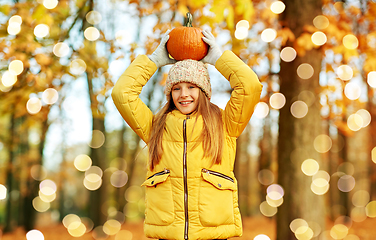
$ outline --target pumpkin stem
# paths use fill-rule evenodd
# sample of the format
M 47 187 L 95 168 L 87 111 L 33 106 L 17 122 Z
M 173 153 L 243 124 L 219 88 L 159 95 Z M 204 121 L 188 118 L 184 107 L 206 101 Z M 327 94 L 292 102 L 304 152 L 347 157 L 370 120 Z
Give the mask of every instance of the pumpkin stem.
M 187 12 L 184 26 L 188 27 L 192 27 L 192 22 L 193 18 L 191 13 L 189 12 Z

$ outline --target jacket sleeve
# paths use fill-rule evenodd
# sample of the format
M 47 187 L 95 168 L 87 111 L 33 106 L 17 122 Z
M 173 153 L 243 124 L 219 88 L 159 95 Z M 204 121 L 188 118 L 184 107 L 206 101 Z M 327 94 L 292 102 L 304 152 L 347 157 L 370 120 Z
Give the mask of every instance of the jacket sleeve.
M 153 117 L 153 113 L 142 101 L 139 96 L 143 87 L 155 72 L 157 69 L 156 65 L 145 55 L 139 55 L 130 65 L 120 77 L 116 83 L 112 91 L 112 97 L 115 105 L 124 119 L 142 140 L 148 143 L 150 135 Z
M 217 61 L 215 66 L 220 73 L 227 79 L 228 79 L 233 90 L 231 94 L 231 97 L 225 108 L 223 118 L 225 127 L 230 137 L 237 137 L 241 134 L 248 123 L 253 113 L 255 105 L 259 102 L 262 89 L 262 85 L 254 71 L 232 52 L 227 49 Z

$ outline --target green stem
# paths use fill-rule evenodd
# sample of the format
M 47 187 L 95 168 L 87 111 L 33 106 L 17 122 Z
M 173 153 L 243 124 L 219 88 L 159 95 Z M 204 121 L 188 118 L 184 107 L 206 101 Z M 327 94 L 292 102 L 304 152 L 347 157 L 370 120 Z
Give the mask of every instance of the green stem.
M 188 27 L 192 27 L 192 22 L 193 18 L 191 13 L 189 12 L 187 12 L 184 26 Z

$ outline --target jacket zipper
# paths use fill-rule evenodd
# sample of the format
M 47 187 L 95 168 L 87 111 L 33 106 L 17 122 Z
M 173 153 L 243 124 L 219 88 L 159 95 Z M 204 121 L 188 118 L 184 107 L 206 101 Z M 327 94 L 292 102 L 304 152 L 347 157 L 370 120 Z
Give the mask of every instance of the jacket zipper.
M 226 179 L 232 181 L 230 182 L 234 182 L 234 179 L 228 176 L 218 172 L 210 170 L 204 168 L 203 170 L 202 168 L 202 172 L 210 174 Z
M 170 170 L 169 170 L 165 168 L 163 171 L 158 172 L 147 178 L 148 179 L 152 178 L 152 177 L 166 174 L 170 173 Z
M 187 142 L 186 123 L 187 119 L 189 119 L 189 116 L 187 116 L 187 117 L 183 122 L 183 135 L 184 143 L 183 162 L 183 171 L 184 191 L 184 205 L 185 219 L 184 238 L 184 239 L 188 239 L 188 195 L 187 176 Z

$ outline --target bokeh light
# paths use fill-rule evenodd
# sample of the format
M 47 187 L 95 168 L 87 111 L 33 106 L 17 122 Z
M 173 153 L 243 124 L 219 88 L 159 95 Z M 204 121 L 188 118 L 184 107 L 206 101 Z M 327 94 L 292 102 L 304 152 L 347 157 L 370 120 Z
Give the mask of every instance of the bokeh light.
M 296 219 L 295 219 L 291 222 L 289 226 L 291 230 L 291 231 L 295 233 L 300 227 L 308 227 L 308 224 L 304 219 L 298 218 Z
M 53 53 L 58 57 L 63 57 L 67 55 L 68 55 L 70 50 L 68 45 L 66 43 L 60 42 L 56 44 L 55 45 L 53 48 Z
M 41 100 L 39 98 L 35 97 L 31 97 L 27 102 L 26 106 L 27 110 L 30 114 L 36 114 L 41 110 L 42 106 Z
M 297 54 L 296 50 L 294 48 L 290 47 L 286 47 L 281 50 L 280 57 L 283 61 L 287 62 L 291 62 L 292 61 L 296 58 Z
M 266 198 L 267 203 L 271 206 L 274 207 L 278 207 L 282 205 L 284 201 L 284 199 L 282 198 L 276 199 L 278 200 L 272 199 L 267 195 Z
M 312 182 L 311 185 L 311 190 L 314 194 L 318 195 L 322 195 L 328 192 L 328 191 L 330 187 L 329 183 L 326 183 L 326 185 L 319 186 L 314 183 L 316 182 Z M 317 180 L 316 183 L 318 182 Z
M 267 235 L 261 234 L 260 234 L 256 236 L 255 237 L 253 240 L 270 240 L 270 239 Z
M 103 173 L 102 169 L 97 166 L 91 166 L 85 173 L 85 177 L 88 181 L 92 182 L 96 182 L 100 180 L 102 178 L 103 174 Z
M 327 17 L 322 15 L 320 15 L 316 16 L 313 20 L 313 25 L 317 28 L 322 30 L 323 29 L 327 28 L 329 25 L 329 21 Z
M 366 215 L 371 218 L 376 218 L 376 201 L 373 201 L 369 202 L 366 206 Z
M 329 189 L 329 186 L 330 176 L 326 171 L 322 170 L 320 170 L 314 175 L 312 177 L 311 191 L 317 195 L 322 195 L 326 193 Z
M 24 69 L 23 62 L 19 60 L 15 60 L 11 61 L 8 68 L 11 73 L 15 75 L 20 75 L 23 71 Z
M 1 79 L 2 83 L 5 87 L 10 87 L 14 85 L 17 81 L 17 76 L 13 73 L 10 71 L 5 71 L 4 74 L 3 74 Z
M 374 147 L 371 151 L 371 158 L 374 163 L 376 163 L 376 147 Z
M 342 80 L 346 81 L 350 80 L 353 76 L 353 71 L 351 67 L 347 65 L 342 65 L 338 67 L 336 71 L 337 76 Z
M 295 233 L 295 237 L 299 240 L 308 240 L 312 239 L 313 235 L 314 235 L 313 231 L 310 227 L 306 226 L 302 226 L 295 230 L 297 231 L 293 232 Z
M 320 46 L 324 45 L 327 41 L 327 37 L 326 37 L 325 33 L 324 33 L 320 31 L 316 31 L 316 32 L 312 34 L 311 39 L 311 40 L 315 45 Z
M 57 193 L 54 193 L 50 195 L 46 195 L 44 194 L 40 191 L 38 192 L 39 196 L 39 197 L 42 201 L 47 202 L 48 202 L 48 203 L 53 201 L 55 200 L 57 195 L 55 194 Z
M 266 117 L 269 113 L 269 108 L 268 104 L 267 104 L 264 102 L 259 102 L 255 107 L 254 114 L 257 118 L 262 119 Z
M 63 219 L 62 222 L 65 228 L 68 228 L 72 223 L 79 222 L 80 224 L 81 220 L 80 217 L 75 214 L 70 214 L 66 215 Z
M 346 236 L 343 240 L 360 240 L 360 239 L 357 235 L 353 234 L 350 234 Z
M 125 171 L 119 170 L 118 170 L 113 173 L 112 174 L 110 180 L 112 186 L 119 188 L 123 187 L 128 181 L 128 175 Z
M 371 120 L 371 114 L 365 109 L 361 109 L 356 112 L 356 114 L 357 114 L 362 117 L 363 122 L 362 127 L 364 128 L 368 126 L 370 124 Z
M 317 152 L 322 153 L 328 152 L 331 149 L 332 145 L 332 141 L 330 137 L 328 135 L 324 134 L 319 134 L 314 140 L 314 147 Z
M 31 230 L 26 233 L 26 239 L 29 240 L 44 240 L 44 236 L 42 232 L 38 230 L 34 230 L 36 229 L 32 230 Z
M 86 226 L 80 221 L 81 222 L 77 221 L 70 223 L 67 229 L 69 234 L 74 237 L 79 237 L 83 236 L 86 232 Z
M 348 49 L 356 49 L 358 47 L 359 43 L 358 39 L 357 38 L 357 37 L 352 34 L 347 34 L 349 35 L 344 36 L 342 42 L 344 46 Z
M 375 88 L 376 88 L 376 71 L 372 71 L 368 73 L 367 76 L 367 83 L 368 83 L 370 87 Z
M 18 15 L 13 15 L 11 18 L 10 16 L 9 23 L 12 23 L 20 25 L 22 24 L 22 17 Z
M 263 30 L 261 34 L 261 39 L 265 42 L 271 42 L 277 37 L 277 33 L 276 30 L 275 30 L 271 28 L 266 28 L 268 29 Z
M 280 109 L 285 105 L 286 101 L 286 100 L 285 96 L 281 93 L 273 93 L 270 98 L 269 101 L 271 107 L 278 110 L 279 109 Z
M 32 204 L 35 210 L 39 212 L 45 212 L 50 209 L 50 203 L 48 202 L 43 201 L 39 196 L 38 196 L 33 199 Z
M 83 74 L 86 70 L 87 66 L 84 60 L 80 59 L 76 59 L 72 61 L 70 65 L 70 72 L 75 75 L 79 75 Z
M 93 27 L 87 27 L 89 28 L 85 29 L 84 34 L 85 38 L 90 41 L 95 41 L 99 38 L 100 34 L 99 30 L 97 28 Z
M 267 195 L 270 199 L 274 200 L 278 200 L 284 196 L 284 191 L 282 187 L 280 185 L 276 184 L 271 184 L 267 189 Z
M 312 159 L 307 159 L 302 163 L 301 168 L 302 172 L 306 175 L 308 176 L 312 176 L 316 174 L 319 170 L 319 164 L 316 160 Z
M 273 183 L 274 181 L 274 175 L 272 171 L 268 169 L 262 169 L 264 170 L 260 170 L 258 174 L 258 179 L 261 184 L 267 186 Z
M 271 217 L 275 215 L 277 213 L 278 209 L 275 207 L 271 206 L 265 201 L 260 204 L 260 211 L 263 215 L 267 217 Z
M 363 119 L 359 114 L 355 113 L 349 116 L 347 120 L 347 125 L 351 131 L 357 131 L 361 129 L 363 125 Z
M 58 4 L 58 0 L 43 0 L 43 4 L 45 8 L 50 9 L 54 9 Z
M 348 233 L 348 229 L 345 225 L 341 224 L 337 224 L 333 226 L 330 231 L 330 236 L 335 239 L 342 239 L 346 237 Z
M 239 27 L 237 28 L 236 29 L 234 35 L 236 39 L 241 40 L 245 39 L 248 35 L 248 28 L 243 27 Z
M 6 199 L 7 195 L 7 189 L 4 185 L 0 184 L 0 200 L 2 200 Z
M 312 77 L 314 73 L 314 69 L 313 68 L 310 64 L 306 63 L 302 63 L 304 64 L 299 65 L 297 69 L 297 73 L 300 78 L 304 79 L 308 79 Z
M 342 175 L 338 181 L 338 189 L 343 192 L 349 192 L 354 189 L 355 185 L 355 180 L 353 176 L 349 175 Z
M 308 112 L 308 107 L 306 103 L 298 100 L 299 101 L 295 101 L 291 106 L 290 110 L 292 115 L 296 118 L 302 118 L 306 116 Z
M 238 21 L 238 23 L 236 24 L 236 28 L 243 27 L 247 29 L 249 29 L 250 25 L 248 21 L 246 20 L 242 20 Z
M 20 33 L 21 29 L 21 25 L 16 22 L 9 22 L 7 29 L 8 34 L 11 35 L 18 35 L 16 34 Z
M 121 223 L 118 221 L 113 219 L 109 219 L 111 220 L 106 221 L 104 225 L 103 226 L 103 231 L 108 235 L 114 235 L 118 233 L 121 229 Z
M 345 87 L 344 93 L 347 98 L 351 100 L 355 100 L 359 98 L 361 94 L 361 89 L 359 85 L 357 83 L 353 82 L 349 82 Z
M 103 132 L 99 130 L 93 130 L 92 133 L 92 139 L 90 144 L 88 145 L 92 148 L 99 148 L 104 144 L 105 140 L 105 136 Z
M 90 157 L 88 155 L 84 154 L 81 154 L 77 156 L 76 157 L 74 160 L 74 165 L 76 169 L 83 172 L 89 169 L 92 165 L 92 161 Z
M 363 190 L 359 190 L 355 192 L 352 197 L 352 202 L 355 207 L 365 207 L 368 203 L 370 200 L 370 195 L 367 191 Z
M 281 13 L 285 10 L 285 4 L 283 2 L 279 1 L 276 1 L 272 3 L 270 7 L 271 11 L 276 14 L 280 14 Z
M 132 232 L 131 232 L 128 230 L 120 230 L 115 236 L 115 240 L 132 240 L 133 238 L 133 236 Z
M 44 24 L 38 24 L 34 29 L 34 35 L 39 38 L 41 38 L 46 37 L 49 33 L 50 29 L 48 25 Z
M 42 97 L 43 102 L 50 105 L 56 103 L 59 97 L 58 91 L 56 89 L 52 88 L 48 88 L 43 92 Z
M 102 21 L 102 14 L 101 16 L 100 12 L 96 11 L 91 11 L 87 13 L 86 18 L 87 22 L 88 22 L 93 25 L 98 24 Z
M 47 172 L 45 168 L 41 165 L 35 164 L 37 165 L 33 165 L 30 170 L 31 177 L 35 180 L 40 181 L 46 178 L 47 176 Z
M 39 184 L 40 190 L 43 194 L 47 195 L 51 195 L 55 193 L 56 193 L 57 187 L 55 182 L 49 179 L 45 179 L 47 180 L 44 180 Z

